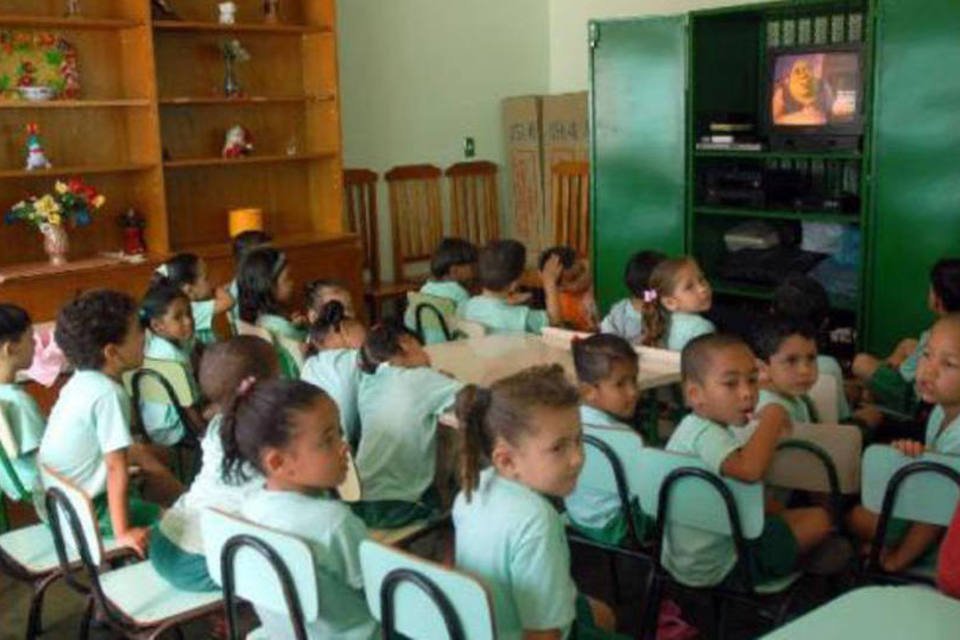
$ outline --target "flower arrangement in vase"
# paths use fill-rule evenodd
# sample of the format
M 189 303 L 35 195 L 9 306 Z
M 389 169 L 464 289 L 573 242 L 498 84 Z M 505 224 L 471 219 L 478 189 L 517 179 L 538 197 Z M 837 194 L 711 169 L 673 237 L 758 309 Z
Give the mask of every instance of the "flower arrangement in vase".
M 8 224 L 23 222 L 36 226 L 44 238 L 44 248 L 52 265 L 61 265 L 65 263 L 69 247 L 69 240 L 65 227 L 68 223 L 75 228 L 89 225 L 92 221 L 92 214 L 101 208 L 105 202 L 105 197 L 79 178 L 72 178 L 66 182 L 56 181 L 53 192 L 38 197 L 34 196 L 15 204 L 5 215 L 4 221 Z

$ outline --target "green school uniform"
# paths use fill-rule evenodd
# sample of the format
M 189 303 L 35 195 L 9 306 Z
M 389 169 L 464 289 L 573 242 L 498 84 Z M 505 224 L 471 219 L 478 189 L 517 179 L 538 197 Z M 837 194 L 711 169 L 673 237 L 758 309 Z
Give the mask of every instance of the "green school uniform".
M 451 300 L 458 306 L 470 298 L 469 292 L 456 281 L 442 281 L 428 280 L 421 288 L 419 292 L 423 294 Z M 424 343 L 428 345 L 444 342 L 446 339 L 442 331 L 438 328 L 424 327 Z M 414 332 L 416 325 L 416 320 L 413 308 L 408 307 L 405 313 L 404 323 L 407 328 Z
M 363 580 L 358 551 L 360 542 L 368 536 L 364 525 L 343 503 L 329 498 L 309 496 L 293 492 L 263 490 L 249 498 L 242 507 L 242 516 L 254 522 L 263 523 L 273 529 L 299 536 L 309 545 L 317 572 L 318 590 L 320 595 L 318 620 L 308 625 L 307 634 L 310 639 L 336 638 L 346 640 L 368 640 L 379 637 L 379 626 L 370 614 L 363 591 Z M 291 628 L 287 615 L 258 609 L 257 613 L 266 636 L 272 638 L 291 637 Z
M 174 405 L 150 402 L 141 400 L 139 407 L 145 431 L 152 442 L 166 446 L 171 446 L 182 441 L 187 432 L 186 425 L 182 424 Z M 194 396 L 199 398 L 200 392 L 192 371 L 190 354 L 169 340 L 148 332 L 146 339 L 145 358 L 172 361 L 184 365 Z
M 305 341 L 307 336 L 306 331 L 296 326 L 285 317 L 274 314 L 262 314 L 258 317 L 257 325 L 273 335 L 296 341 L 301 343 Z M 276 343 L 274 347 L 279 360 L 282 378 L 295 380 L 300 378 L 300 367 L 287 351 Z
M 323 389 L 334 401 L 338 406 L 341 424 L 345 439 L 350 443 L 351 449 L 355 451 L 361 435 L 359 414 L 357 406 L 358 387 L 361 373 L 358 364 L 358 349 L 331 349 L 321 351 L 308 359 L 301 370 L 301 379 Z
M 791 422 L 796 423 L 813 423 L 817 422 L 817 416 L 811 400 L 806 395 L 798 397 L 790 397 L 768 389 L 761 389 L 755 410 L 758 411 L 768 404 L 777 404 L 783 407 L 789 415 Z
M 208 300 L 196 301 L 191 301 L 191 308 L 194 324 L 194 328 L 196 340 L 202 344 L 212 344 L 218 340 L 213 328 L 213 324 L 215 313 L 215 299 Z
M 926 448 L 941 454 L 960 455 L 960 417 L 955 418 L 948 424 L 944 424 L 945 414 L 941 405 L 935 405 L 927 421 L 925 442 Z
M 918 397 L 914 386 L 919 359 L 929 340 L 930 331 L 926 331 L 921 335 L 916 348 L 898 368 L 894 368 L 885 363 L 878 367 L 868 382 L 868 387 L 878 403 L 887 408 L 904 415 L 912 415 L 918 407 Z
M 715 332 L 715 326 L 708 320 L 697 314 L 675 312 L 670 314 L 668 334 L 666 348 L 673 351 L 681 351 L 689 341 L 698 336 Z
M 39 476 L 36 461 L 36 452 L 40 445 L 45 426 L 45 421 L 35 401 L 22 387 L 16 384 L 0 384 L 0 403 L 3 403 L 3 411 L 19 450 L 19 455 L 9 461 L 23 489 L 37 495 L 40 490 Z M 4 473 L 0 473 L 0 487 L 12 500 L 21 500 L 20 495 L 12 480 Z
M 529 333 L 540 334 L 545 327 L 549 326 L 549 318 L 545 310 L 534 310 L 524 305 L 509 305 L 505 300 L 490 296 L 481 295 L 475 296 L 460 304 L 458 308 L 458 315 L 467 320 L 482 324 L 490 334 L 515 333 Z

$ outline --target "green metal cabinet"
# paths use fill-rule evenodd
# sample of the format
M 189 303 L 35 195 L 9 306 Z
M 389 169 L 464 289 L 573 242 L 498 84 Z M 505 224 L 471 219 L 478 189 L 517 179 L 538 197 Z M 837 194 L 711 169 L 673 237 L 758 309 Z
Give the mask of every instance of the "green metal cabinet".
M 960 69 L 960 3 L 956 0 L 924 0 L 921 4 L 904 0 L 876 0 L 876 34 L 873 111 L 872 203 L 867 272 L 867 321 L 866 346 L 877 354 L 889 350 L 902 336 L 917 335 L 933 319 L 926 307 L 929 268 L 942 256 L 960 257 Z
M 597 290 L 598 300 L 604 309 L 626 293 L 622 280 L 624 265 L 631 254 L 641 249 L 657 249 L 667 253 L 683 252 L 686 181 L 686 80 L 687 50 L 686 19 L 683 15 L 644 19 L 600 21 L 590 23 L 590 61 L 591 83 L 590 100 L 592 181 L 591 186 Z

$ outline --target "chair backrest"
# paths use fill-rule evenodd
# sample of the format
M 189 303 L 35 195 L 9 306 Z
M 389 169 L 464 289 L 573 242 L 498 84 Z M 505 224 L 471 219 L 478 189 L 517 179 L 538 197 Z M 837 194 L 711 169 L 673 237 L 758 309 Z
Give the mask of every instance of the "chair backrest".
M 360 502 L 362 495 L 362 489 L 359 474 L 354 459 L 348 451 L 347 472 L 343 481 L 337 488 L 337 493 L 342 501 L 348 503 Z
M 584 435 L 584 463 L 577 481 L 577 486 L 616 494 L 620 497 L 622 510 L 629 509 L 630 498 L 639 497 L 639 484 L 642 480 L 642 473 L 640 469 L 640 452 L 643 447 L 643 439 L 637 434 L 630 430 L 595 426 L 592 432 Z M 633 517 L 626 519 L 634 543 L 640 543 L 638 532 L 633 530 Z M 602 437 L 596 433 L 597 429 L 602 429 Z
M 818 376 L 817 380 L 809 392 L 809 396 L 817 413 L 817 422 L 829 424 L 835 424 L 839 421 L 838 408 L 838 395 L 839 383 L 833 374 L 821 372 Z
M 20 452 L 20 447 L 18 442 L 7 419 L 7 403 L 0 400 L 0 449 L 10 458 L 15 458 L 19 456 Z
M 383 625 L 384 637 L 393 637 L 396 632 L 412 638 L 441 638 L 479 640 L 491 640 L 495 637 L 493 611 L 490 597 L 485 587 L 475 578 L 388 546 L 366 539 L 360 546 L 360 558 L 367 601 L 372 614 Z
M 816 492 L 831 492 L 830 472 L 816 469 L 818 462 L 828 461 L 833 468 L 839 493 L 850 495 L 860 492 L 860 463 L 862 451 L 862 435 L 859 429 L 851 425 L 794 423 L 791 434 L 783 441 L 766 474 L 765 482 L 774 486 Z
M 63 548 L 67 558 L 83 557 L 84 552 L 92 565 L 88 569 L 94 572 L 101 565 L 104 554 L 102 539 L 90 497 L 80 488 L 63 476 L 45 465 L 40 465 L 42 483 L 47 493 L 47 502 L 48 522 L 55 539 L 62 540 Z
M 348 230 L 359 235 L 364 254 L 363 267 L 369 270 L 371 284 L 376 285 L 380 280 L 378 215 L 377 202 L 377 182 L 379 177 L 377 173 L 368 169 L 345 169 L 343 173 L 346 221 Z
M 451 225 L 451 235 L 469 240 L 479 247 L 499 237 L 499 226 L 500 218 L 498 184 L 498 168 L 496 164 L 488 161 L 458 162 L 444 171 L 450 183 Z
M 184 365 L 174 361 L 145 358 L 140 370 L 126 372 L 123 376 L 124 385 L 131 396 L 136 397 L 144 401 L 160 404 L 178 404 L 182 407 L 189 407 L 195 405 L 199 400 L 189 379 L 189 374 Z
M 862 504 L 869 510 L 879 514 L 886 510 L 891 517 L 943 526 L 949 525 L 960 495 L 960 457 L 931 453 L 926 453 L 917 458 L 908 457 L 892 447 L 881 445 L 872 445 L 864 452 L 862 475 Z
M 228 611 L 228 624 L 235 630 L 235 598 L 239 597 L 261 608 L 289 617 L 297 635 L 297 622 L 302 626 L 316 620 L 319 615 L 319 597 L 316 570 L 311 550 L 305 541 L 293 535 L 273 530 L 214 509 L 205 509 L 201 521 L 207 569 L 212 579 L 223 587 Z
M 717 475 L 708 469 L 706 464 L 698 458 L 646 447 L 640 451 L 639 476 L 630 484 L 636 483 L 643 511 L 660 521 L 662 510 L 667 522 L 725 535 L 734 535 L 734 529 L 729 513 L 735 514 L 744 538 L 750 540 L 761 536 L 764 524 L 763 484 L 748 484 Z M 665 503 L 661 504 L 664 485 L 669 482 L 670 490 Z M 731 499 L 730 512 L 724 499 L 719 499 L 721 490 Z M 686 474 L 688 470 L 694 474 L 677 478 L 678 473 Z
M 412 291 L 407 293 L 407 309 L 408 319 L 412 321 L 406 323 L 408 327 L 412 325 L 419 337 L 426 343 L 426 336 L 438 336 L 442 334 L 444 340 L 450 340 L 457 323 L 456 312 L 456 303 L 448 298 Z
M 551 166 L 551 216 L 554 232 L 554 244 L 570 246 L 575 249 L 580 257 L 590 257 L 591 235 L 589 208 L 589 164 L 585 162 L 561 162 Z
M 394 269 L 394 279 L 401 282 L 406 278 L 405 267 L 410 264 L 429 260 L 442 237 L 443 219 L 440 191 L 441 170 L 432 164 L 396 166 L 384 175 L 388 184 Z
M 0 472 L 7 480 L 5 486 L 10 488 L 14 494 L 9 496 L 16 501 L 24 501 L 29 499 L 31 494 L 24 486 L 10 461 L 20 455 L 20 446 L 7 419 L 7 403 L 0 401 Z

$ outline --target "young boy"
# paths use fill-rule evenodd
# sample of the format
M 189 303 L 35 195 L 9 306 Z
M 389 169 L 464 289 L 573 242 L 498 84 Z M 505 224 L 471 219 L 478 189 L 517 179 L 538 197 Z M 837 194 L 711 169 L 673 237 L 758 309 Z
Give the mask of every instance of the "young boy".
M 780 437 L 789 427 L 789 420 L 785 410 L 768 411 L 748 441 L 741 445 L 727 425 L 745 425 L 751 416 L 758 397 L 758 371 L 754 355 L 742 339 L 728 334 L 708 334 L 692 339 L 681 353 L 682 382 L 686 400 L 692 411 L 678 426 L 667 444 L 668 451 L 701 457 L 712 471 L 745 482 L 761 482 L 771 462 Z M 751 543 L 748 557 L 739 560 L 750 564 L 755 583 L 761 583 L 787 575 L 795 570 L 799 556 L 815 547 L 826 539 L 831 530 L 830 518 L 824 508 L 815 507 L 782 511 L 778 514 L 768 513 L 762 535 Z M 663 556 L 664 565 L 678 581 L 689 586 L 711 586 L 737 578 L 737 554 L 731 537 L 675 525 L 667 528 Z
M 650 276 L 656 266 L 667 257 L 659 251 L 642 251 L 631 256 L 625 268 L 624 283 L 631 295 L 614 304 L 600 326 L 601 332 L 615 334 L 635 345 L 642 344 L 643 326 L 642 309 L 644 302 L 644 296 L 648 294 Z
M 86 293 L 65 306 L 58 315 L 55 338 L 75 371 L 62 390 L 52 410 L 39 452 L 39 461 L 76 484 L 91 497 L 102 534 L 114 536 L 119 545 L 130 547 L 143 557 L 148 543 L 149 527 L 160 517 L 160 507 L 129 495 L 128 463 L 140 464 L 145 478 L 157 497 L 169 504 L 182 492 L 182 486 L 145 446 L 133 444 L 130 432 L 130 400 L 121 383 L 122 374 L 143 364 L 144 334 L 139 321 L 135 302 L 125 294 L 103 289 Z
M 512 304 L 518 283 L 523 273 L 526 260 L 526 248 L 516 240 L 497 240 L 491 242 L 481 250 L 478 263 L 479 278 L 483 293 L 460 304 L 458 314 L 465 319 L 482 324 L 491 333 L 515 333 L 526 332 L 539 334 L 545 326 L 558 324 L 560 320 L 558 293 L 558 280 L 562 270 L 562 264 L 557 256 L 552 256 L 546 263 L 540 273 L 545 293 L 546 311 L 534 310 L 523 304 Z
M 562 271 L 558 281 L 558 302 L 562 326 L 578 331 L 595 332 L 598 325 L 598 320 L 592 279 L 587 261 L 579 258 L 574 250 L 567 246 L 555 246 L 542 251 L 538 264 L 541 272 L 552 256 L 556 256 L 560 259 Z
M 470 298 L 469 288 L 475 277 L 478 254 L 476 246 L 468 241 L 458 238 L 448 237 L 442 239 L 433 254 L 430 265 L 431 277 L 418 291 L 423 294 L 453 301 L 455 308 Z M 438 328 L 424 327 L 424 344 L 433 344 L 445 341 L 445 337 Z M 405 313 L 404 324 L 410 331 L 415 331 L 416 321 L 414 308 L 408 307 Z
M 815 333 L 811 327 L 789 319 L 772 317 L 764 319 L 753 336 L 753 350 L 758 360 L 760 376 L 763 380 L 756 409 L 756 417 L 762 422 L 772 407 L 779 407 L 786 411 L 790 422 L 812 423 L 818 421 L 815 409 L 807 394 L 816 382 L 818 375 Z

